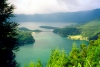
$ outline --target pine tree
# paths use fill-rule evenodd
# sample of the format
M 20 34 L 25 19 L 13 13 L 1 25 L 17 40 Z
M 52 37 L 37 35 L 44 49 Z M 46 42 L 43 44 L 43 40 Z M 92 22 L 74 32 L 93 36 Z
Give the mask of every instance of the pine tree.
M 43 67 L 43 66 L 40 59 L 38 59 L 37 62 L 36 67 Z
M 38 58 L 37 63 L 34 63 L 32 60 L 29 64 L 25 64 L 24 67 L 43 67 L 43 66 L 40 59 L 39 60 Z
M 80 60 L 79 59 L 79 49 L 76 44 L 77 43 L 73 43 L 72 49 L 69 55 L 69 61 L 67 65 L 70 66 L 68 65 L 73 66 L 75 66 L 76 67 L 78 64 Z
M 57 48 L 55 49 L 53 49 L 51 53 L 51 55 L 46 67 L 65 67 L 65 65 L 67 62 L 67 60 L 68 62 L 66 53 L 63 48 L 63 50 L 61 50 Z
M 13 14 L 14 6 L 8 3 L 7 4 L 7 0 L 0 0 L 0 32 L 1 30 L 0 35 L 0 67 L 18 67 L 18 65 L 16 61 L 15 60 L 15 55 L 14 51 L 18 49 L 17 42 L 17 37 L 16 39 L 17 32 L 16 34 L 18 24 L 14 22 L 13 23 L 10 19 L 15 16 Z

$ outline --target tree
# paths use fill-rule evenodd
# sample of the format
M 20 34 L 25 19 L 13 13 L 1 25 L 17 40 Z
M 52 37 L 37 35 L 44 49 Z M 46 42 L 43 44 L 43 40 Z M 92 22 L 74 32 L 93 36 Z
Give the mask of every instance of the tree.
M 61 50 L 57 48 L 52 50 L 51 55 L 46 67 L 65 67 L 65 65 L 67 62 L 67 56 L 65 51 L 63 50 L 65 49 Z
M 25 64 L 24 67 L 35 67 L 35 63 L 32 61 L 28 64 L 30 65 Z
M 32 60 L 29 64 L 25 64 L 24 67 L 43 67 L 43 66 L 40 59 L 39 60 L 38 58 L 37 63 L 34 63 Z
M 43 66 L 40 59 L 38 59 L 37 62 L 36 67 L 43 67 Z
M 100 38 L 96 39 L 98 40 L 91 40 L 88 46 L 87 53 L 86 61 L 84 65 L 86 67 L 98 67 L 99 66 L 100 67 L 100 62 L 99 64 L 100 60 Z
M 0 32 L 1 30 L 0 35 L 0 67 L 18 67 L 18 65 L 16 61 L 15 60 L 15 55 L 14 51 L 18 49 L 17 42 L 17 37 L 16 39 L 17 31 L 16 33 L 18 24 L 14 22 L 13 22 L 10 20 L 13 16 L 14 18 L 13 12 L 14 6 L 9 4 L 8 2 L 7 4 L 7 0 L 0 0 Z
M 76 44 L 77 43 L 73 43 L 72 49 L 69 55 L 69 59 L 68 57 L 69 60 L 66 67 L 75 66 L 75 67 L 78 66 L 79 61 L 80 63 L 79 53 L 79 49 Z

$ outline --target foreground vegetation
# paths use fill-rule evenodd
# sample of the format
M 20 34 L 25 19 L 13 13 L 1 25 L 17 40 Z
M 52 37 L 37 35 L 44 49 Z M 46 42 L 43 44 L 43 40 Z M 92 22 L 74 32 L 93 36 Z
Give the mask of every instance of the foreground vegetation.
M 67 53 L 63 50 L 65 49 L 59 50 L 58 48 L 54 49 L 52 49 L 50 57 L 47 63 L 46 67 L 100 67 L 100 34 L 99 37 L 97 40 L 91 40 L 88 45 L 84 44 L 84 43 L 80 45 L 80 48 L 77 47 L 76 43 L 73 43 L 72 49 L 70 53 L 69 54 L 65 54 Z M 37 63 L 31 62 L 27 65 L 27 64 L 23 67 L 43 67 L 43 66 L 40 59 L 38 59 Z
M 76 25 L 72 26 L 68 26 L 64 28 L 57 28 L 52 31 L 55 33 L 57 33 L 61 35 L 62 36 L 72 36 L 81 35 L 83 39 L 85 38 L 87 40 L 93 40 L 97 39 L 98 35 L 99 33 L 100 35 L 100 20 L 98 19 L 96 20 L 94 20 L 90 22 L 88 22 L 84 24 Z
M 16 62 L 15 57 L 16 57 L 14 52 L 17 51 L 18 47 L 18 39 L 21 38 L 21 40 L 27 39 L 26 37 L 30 36 L 30 34 L 29 33 L 25 33 L 25 31 L 23 32 L 21 31 L 17 32 L 17 28 L 18 24 L 14 22 L 11 21 L 10 18 L 14 17 L 13 14 L 13 12 L 14 6 L 9 4 L 8 2 L 7 4 L 7 0 L 0 0 L 0 31 L 1 29 L 0 38 L 0 54 L 1 52 L 0 57 L 0 67 L 19 67 L 19 64 Z M 100 67 L 100 36 L 98 40 L 94 40 L 90 41 L 89 45 L 87 47 L 85 44 L 81 44 L 80 48 L 77 48 L 76 44 L 73 44 L 72 50 L 69 55 L 66 55 L 66 52 L 64 50 L 60 50 L 57 48 L 58 49 L 53 49 L 49 59 L 47 63 L 47 66 L 45 67 Z M 93 36 L 100 33 L 99 32 L 100 27 L 99 23 L 95 26 L 97 27 L 94 27 L 92 31 L 96 30 L 95 31 L 95 33 L 90 31 L 89 31 L 90 33 L 89 34 L 85 34 L 85 32 L 83 32 L 83 34 L 82 33 L 81 31 L 82 36 L 83 35 L 86 36 L 90 35 L 91 38 L 90 32 L 91 34 L 92 32 Z M 26 63 L 25 67 L 43 67 L 43 66 L 40 59 L 39 58 L 36 64 L 32 62 L 28 65 Z M 77 28 L 74 28 L 74 29 L 79 32 L 73 33 L 76 35 L 76 33 L 80 33 L 80 32 L 78 29 L 79 28 L 80 29 L 82 28 L 82 30 L 85 31 L 86 28 L 84 28 L 80 27 L 80 26 Z M 87 29 L 91 30 L 92 29 L 91 26 Z M 22 37 L 20 37 L 20 35 L 22 36 L 24 34 L 26 35 Z M 87 25 L 86 27 L 88 27 Z M 19 36 L 18 34 L 19 32 Z
M 0 67 L 17 67 L 20 65 L 16 62 L 15 58 L 16 56 L 14 52 L 18 50 L 17 38 L 16 37 L 18 33 L 16 32 L 17 30 L 17 28 L 19 24 L 16 23 L 10 20 L 10 19 L 14 17 L 13 12 L 14 8 L 15 7 L 6 1 L 8 0 L 0 0 L 0 32 L 1 30 L 0 35 Z

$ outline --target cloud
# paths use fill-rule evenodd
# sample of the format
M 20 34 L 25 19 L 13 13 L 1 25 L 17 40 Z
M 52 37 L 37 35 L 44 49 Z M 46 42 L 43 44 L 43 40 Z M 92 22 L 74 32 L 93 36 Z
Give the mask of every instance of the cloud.
M 100 5 L 100 0 L 9 0 L 10 3 L 15 5 L 16 6 L 16 10 L 15 8 L 14 13 L 21 14 L 39 14 L 48 13 L 63 12 L 69 12 L 80 11 L 89 10 L 93 9 L 100 8 L 99 3 Z
M 59 4 L 61 4 L 66 5 L 64 6 L 68 9 L 66 11 L 70 12 L 71 10 L 71 12 L 78 11 L 82 11 L 89 10 L 93 9 L 100 8 L 99 3 L 100 5 L 100 0 L 57 0 Z

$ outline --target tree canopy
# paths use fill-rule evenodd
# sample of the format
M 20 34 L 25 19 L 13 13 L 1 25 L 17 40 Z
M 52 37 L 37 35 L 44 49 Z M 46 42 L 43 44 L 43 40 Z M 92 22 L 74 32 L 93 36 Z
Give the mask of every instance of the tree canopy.
M 63 48 L 61 51 L 60 49 L 56 48 L 52 50 L 48 61 L 46 67 L 100 67 L 100 38 L 96 39 L 98 40 L 91 40 L 88 45 L 84 44 L 84 43 L 80 45 L 80 48 L 78 48 L 76 43 L 73 43 L 72 49 L 69 54 L 66 54 L 66 53 Z M 30 67 L 38 67 L 36 66 L 32 66 L 32 65 L 36 65 L 31 63 L 27 66 Z M 41 63 L 41 61 L 39 65 L 43 65 Z M 38 66 L 39 67 L 44 67 L 42 66 Z M 26 67 L 25 65 L 24 67 Z
M 17 37 L 16 39 L 17 31 L 16 33 L 18 24 L 10 20 L 10 18 L 14 17 L 13 13 L 14 7 L 14 6 L 8 3 L 7 4 L 7 0 L 0 0 L 0 32 L 1 30 L 0 35 L 0 54 L 1 52 L 0 57 L 0 67 L 18 67 L 18 65 L 16 61 L 15 60 L 15 55 L 14 51 L 18 49 L 17 44 Z

